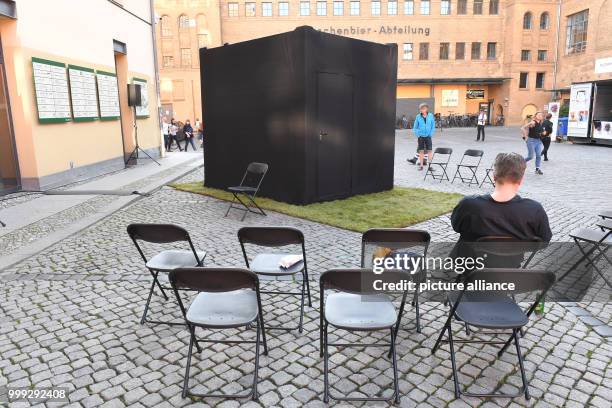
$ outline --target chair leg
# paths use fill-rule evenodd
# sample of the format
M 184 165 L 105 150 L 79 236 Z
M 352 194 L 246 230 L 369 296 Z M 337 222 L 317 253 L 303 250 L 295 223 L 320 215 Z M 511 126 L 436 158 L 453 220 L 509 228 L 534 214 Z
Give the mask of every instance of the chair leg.
M 298 332 L 301 333 L 303 332 L 303 320 L 304 314 L 305 294 L 305 285 L 306 285 L 304 280 L 302 280 L 301 294 L 300 311 L 300 316 Z
M 416 322 L 416 329 L 417 333 L 421 333 L 420 315 L 419 294 L 419 290 L 418 288 L 416 289 L 414 298 L 415 308 L 416 318 L 415 316 Z
M 396 340 L 397 332 L 394 332 L 394 328 L 391 328 L 391 343 L 392 359 L 393 365 L 394 383 L 395 403 L 398 404 L 400 403 L 399 385 L 398 374 L 397 364 L 396 349 Z M 399 323 L 397 326 L 399 327 Z
M 328 348 L 327 329 L 327 325 L 326 323 L 323 329 L 324 335 L 324 339 L 323 343 L 324 347 L 324 402 L 329 404 L 329 388 L 328 369 L 329 369 L 328 365 L 329 353 Z
M 186 398 L 188 393 L 188 385 L 190 366 L 195 336 L 194 332 L 190 332 L 190 339 L 188 352 L 186 366 L 185 374 L 182 393 L 182 398 Z
M 155 280 L 154 280 L 151 285 L 149 293 L 147 299 L 142 317 L 140 323 L 143 324 L 146 322 L 146 317 L 148 312 L 149 306 L 151 300 L 155 285 Z
M 521 374 L 525 395 L 526 400 L 530 400 L 530 396 L 528 388 L 528 381 L 526 377 L 521 349 L 519 343 L 519 337 L 515 328 L 513 331 L 513 335 L 517 353 Z
M 233 208 L 234 208 L 233 204 L 235 203 L 236 199 L 236 195 L 237 194 L 233 193 L 233 197 L 224 216 L 225 217 L 227 217 L 229 213 L 229 211 Z
M 312 307 L 312 303 L 310 289 L 308 274 L 305 269 L 303 275 L 306 282 L 306 288 L 307 292 L 308 302 L 309 307 Z
M 257 327 L 256 339 L 255 352 L 255 363 L 253 383 L 253 390 L 252 399 L 256 402 L 258 399 L 258 395 L 257 388 L 258 382 L 259 360 L 260 337 L 262 327 L 258 322 Z
M 267 341 L 266 338 L 264 322 L 262 314 L 260 313 L 259 319 L 258 326 L 261 326 L 261 332 L 263 341 L 264 349 L 264 355 L 268 355 Z
M 460 391 L 458 378 L 458 374 L 456 364 L 456 359 L 452 334 L 452 328 L 450 324 L 447 329 L 448 331 L 448 339 L 451 357 L 451 361 L 453 374 L 453 378 L 455 391 L 455 398 L 460 398 Z
M 458 167 L 451 182 L 452 183 L 454 183 L 455 179 L 456 179 L 458 174 L 459 174 L 460 178 L 461 178 L 459 170 L 459 167 Z

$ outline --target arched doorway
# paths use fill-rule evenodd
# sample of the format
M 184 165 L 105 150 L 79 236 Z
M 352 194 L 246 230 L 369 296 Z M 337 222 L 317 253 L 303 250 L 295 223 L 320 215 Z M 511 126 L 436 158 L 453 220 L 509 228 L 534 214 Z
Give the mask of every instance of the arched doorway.
M 523 107 L 521 114 L 521 119 L 525 122 L 533 117 L 538 110 L 537 106 L 533 104 L 528 104 Z

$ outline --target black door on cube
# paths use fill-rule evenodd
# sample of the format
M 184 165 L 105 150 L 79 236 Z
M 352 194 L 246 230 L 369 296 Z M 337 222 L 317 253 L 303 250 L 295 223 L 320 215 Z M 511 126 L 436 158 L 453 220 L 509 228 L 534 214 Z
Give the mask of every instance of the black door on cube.
M 318 198 L 325 201 L 350 195 L 351 189 L 351 142 L 353 130 L 353 77 L 347 74 L 319 72 L 317 76 L 317 105 L 318 141 Z

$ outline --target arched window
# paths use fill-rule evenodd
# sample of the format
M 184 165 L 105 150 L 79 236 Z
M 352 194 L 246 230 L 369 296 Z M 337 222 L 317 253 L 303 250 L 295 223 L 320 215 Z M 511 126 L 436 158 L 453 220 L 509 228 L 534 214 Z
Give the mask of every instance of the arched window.
M 549 29 L 550 18 L 548 12 L 543 12 L 540 17 L 540 29 L 545 30 Z
M 170 17 L 167 15 L 163 15 L 160 20 L 160 24 L 161 34 L 162 37 L 168 37 L 172 36 L 172 30 Z
M 527 12 L 524 14 L 523 21 L 523 29 L 528 30 L 532 28 L 532 14 L 531 12 Z
M 190 20 L 188 16 L 184 14 L 183 14 L 179 16 L 178 21 L 178 25 L 180 30 L 184 30 L 189 29 Z

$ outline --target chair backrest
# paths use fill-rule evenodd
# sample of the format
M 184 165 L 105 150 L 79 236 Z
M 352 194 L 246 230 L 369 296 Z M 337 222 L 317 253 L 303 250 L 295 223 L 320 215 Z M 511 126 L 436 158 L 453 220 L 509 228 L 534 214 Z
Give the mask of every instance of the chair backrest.
M 268 247 L 276 247 L 304 243 L 304 238 L 303 234 L 299 229 L 290 227 L 270 226 L 259 226 L 255 227 L 243 227 L 238 230 L 238 238 L 242 246 L 245 243 Z
M 323 290 L 330 289 L 349 293 L 366 295 L 371 294 L 382 293 L 386 291 L 377 290 L 374 286 L 374 281 L 380 281 L 384 283 L 391 283 L 396 284 L 410 281 L 412 277 L 411 273 L 401 270 L 388 270 L 378 276 L 370 269 L 360 268 L 358 269 L 336 269 L 328 270 L 320 275 L 321 296 L 323 296 Z M 407 287 L 403 290 L 398 290 L 395 292 L 407 292 Z
M 169 273 L 169 280 L 174 289 L 188 289 L 205 292 L 228 292 L 241 289 L 258 289 L 259 281 L 257 275 L 249 270 L 238 268 L 219 268 L 197 267 L 192 267 L 188 268 L 177 268 Z
M 171 224 L 139 224 L 135 223 L 129 225 L 126 230 L 133 241 L 140 240 L 147 242 L 160 244 L 165 243 L 170 243 L 180 241 L 186 241 L 190 242 L 190 238 L 188 233 L 184 228 Z
M 514 289 L 503 290 L 499 293 L 514 294 L 519 294 L 539 291 L 543 294 L 547 292 L 554 283 L 556 278 L 553 272 L 542 270 L 535 270 L 519 268 L 484 268 L 486 269 L 476 270 L 468 274 L 465 279 L 466 289 L 468 284 L 483 281 L 494 284 L 514 284 Z
M 259 188 L 259 187 L 265 176 L 269 168 L 268 164 L 264 163 L 252 162 L 247 167 L 247 169 L 240 184 L 240 186 Z
M 452 148 L 442 147 L 438 147 L 434 150 L 434 154 L 452 155 L 453 149 Z
M 541 249 L 545 244 L 540 237 L 534 237 L 530 240 L 520 240 L 514 237 L 506 236 L 485 236 L 477 239 L 472 245 L 472 246 L 476 251 L 498 256 L 508 256 L 523 255 L 527 252 L 532 252 Z
M 362 236 L 361 267 L 366 268 L 372 267 L 373 257 L 385 256 L 380 251 L 392 253 L 399 250 L 406 250 L 415 247 L 423 246 L 423 250 L 413 254 L 417 256 L 426 256 L 428 247 L 431 239 L 430 235 L 427 231 L 414 229 L 392 228 L 377 228 L 367 230 Z
M 472 149 L 468 149 L 464 152 L 464 156 L 477 157 L 479 157 L 483 156 L 484 152 L 482 150 Z

